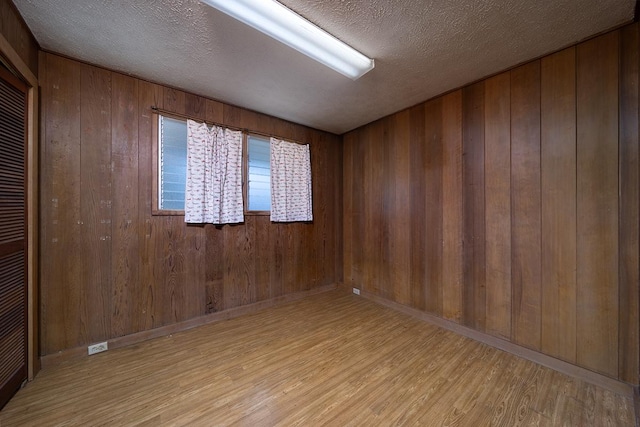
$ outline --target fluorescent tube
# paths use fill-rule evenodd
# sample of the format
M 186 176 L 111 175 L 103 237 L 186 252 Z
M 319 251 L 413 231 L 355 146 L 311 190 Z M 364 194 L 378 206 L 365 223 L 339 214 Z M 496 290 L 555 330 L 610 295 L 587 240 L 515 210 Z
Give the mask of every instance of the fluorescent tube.
M 374 68 L 374 60 L 367 57 L 274 0 L 200 0 L 204 3 L 252 27 L 348 77 L 355 80 Z

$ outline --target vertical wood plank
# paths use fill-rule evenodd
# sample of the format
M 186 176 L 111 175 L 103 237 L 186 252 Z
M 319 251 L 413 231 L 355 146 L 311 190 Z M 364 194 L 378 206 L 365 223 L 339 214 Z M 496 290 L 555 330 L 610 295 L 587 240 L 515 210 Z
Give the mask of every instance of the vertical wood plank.
M 541 311 L 541 240 L 540 149 L 540 61 L 534 61 L 511 71 L 511 152 L 512 191 L 511 195 L 512 235 L 512 317 L 512 339 L 517 343 L 536 350 L 540 349 Z
M 220 102 L 208 99 L 207 98 L 205 108 L 206 112 L 205 113 L 205 120 L 216 123 L 223 123 L 224 117 L 224 105 Z
M 283 284 L 284 280 L 283 273 L 284 255 L 283 234 L 279 226 L 272 226 L 270 232 L 272 244 L 272 255 L 271 260 L 272 264 L 270 272 L 271 293 L 275 298 L 284 294 L 284 288 Z
M 48 113 L 51 109 L 53 97 L 49 98 L 53 87 L 49 80 L 58 78 L 50 75 L 47 53 L 41 52 L 39 56 L 39 67 L 38 72 L 41 96 L 39 159 L 41 163 L 39 174 L 41 182 L 39 186 L 41 202 L 41 212 L 39 212 L 39 243 L 40 251 L 50 250 L 52 237 L 54 232 L 52 194 L 51 180 L 53 169 L 51 163 L 46 161 L 48 152 L 47 148 L 51 136 L 48 132 L 49 126 L 49 121 Z M 49 295 L 54 284 L 50 281 L 53 271 L 52 263 L 45 261 L 44 257 L 38 256 L 39 281 L 39 300 L 40 306 L 38 320 L 38 326 L 40 333 L 38 337 L 38 346 L 40 354 L 46 354 L 53 341 L 45 320 L 53 308 L 52 299 Z M 46 205 L 50 209 L 43 209 Z
M 43 106 L 47 111 L 47 121 L 44 126 L 43 152 L 41 158 L 45 165 L 43 169 L 41 190 L 46 204 L 42 205 L 43 219 L 47 223 L 43 229 L 41 252 L 50 255 L 41 259 L 41 286 L 42 292 L 41 325 L 41 348 L 44 355 L 82 344 L 86 335 L 82 327 L 81 309 L 87 302 L 81 300 L 80 290 L 82 273 L 81 213 L 80 181 L 81 173 L 80 159 L 81 139 L 80 107 L 81 103 L 81 69 L 71 61 L 51 54 L 45 54 L 47 87 L 43 87 Z
M 639 203 L 640 195 L 638 150 L 639 138 L 638 129 L 639 99 L 639 24 L 635 23 L 620 30 L 620 64 L 619 169 L 620 194 L 619 243 L 620 250 L 619 271 L 620 338 L 619 343 L 619 379 L 634 384 L 638 384 L 640 372 L 639 311 L 640 254 L 639 247 Z
M 259 130 L 259 119 L 260 115 L 253 111 L 242 109 L 240 109 L 240 127 L 247 129 L 254 129 Z
M 261 301 L 266 300 L 272 297 L 271 280 L 272 253 L 271 230 L 269 216 L 255 216 L 255 229 L 251 237 L 254 244 L 255 258 L 255 276 L 254 280 L 255 286 L 255 301 Z
M 224 289 L 223 293 L 225 301 L 224 305 L 226 309 L 241 306 L 250 294 L 250 286 L 249 273 L 247 269 L 247 245 L 248 237 L 246 223 L 252 219 L 247 217 L 244 225 L 226 225 L 222 227 L 224 236 L 223 277 Z M 224 124 L 229 126 L 242 127 L 242 109 L 238 107 L 225 105 L 223 109 Z M 291 267 L 292 255 L 283 259 L 283 288 L 287 293 L 293 280 L 289 274 L 293 271 Z M 291 242 L 291 238 L 286 241 Z
M 185 299 L 185 318 L 192 318 L 206 314 L 206 292 L 205 267 L 207 262 L 206 253 L 206 234 L 204 225 L 197 224 L 191 225 L 183 224 L 185 237 L 184 246 L 184 271 L 185 281 L 183 285 L 185 289 L 184 295 Z
M 167 87 L 163 87 L 164 96 L 163 103 L 163 109 L 172 112 L 180 114 L 186 114 L 185 108 L 186 104 L 185 97 L 185 92 L 175 89 Z
M 190 318 L 203 315 L 207 312 L 206 299 L 206 291 L 205 268 L 207 262 L 206 253 L 206 234 L 204 225 L 196 224 L 187 224 L 183 222 L 182 226 L 185 227 L 186 238 L 185 243 L 185 282 L 184 286 L 188 289 L 185 293 L 185 303 L 187 310 L 186 317 Z M 207 112 L 207 104 L 206 99 L 186 92 L 185 97 L 185 114 L 195 119 L 205 121 Z
M 281 135 L 280 128 L 282 121 L 283 120 L 272 117 L 265 114 L 258 114 L 258 118 L 256 126 L 256 130 L 269 134 L 277 135 Z
M 542 280 L 541 350 L 547 354 L 575 363 L 576 357 L 576 153 L 575 47 L 541 59 L 541 171 L 542 235 L 541 240 Z
M 395 178 L 392 220 L 387 226 L 391 233 L 390 239 L 391 251 L 391 263 L 390 276 L 395 281 L 394 290 L 394 300 L 405 305 L 410 305 L 410 227 L 408 207 L 409 207 L 410 181 L 409 169 L 410 159 L 409 150 L 410 120 L 409 111 L 405 110 L 394 115 L 393 120 L 394 131 L 393 156 L 394 169 L 396 173 Z
M 171 223 L 169 218 L 162 216 L 155 216 L 151 218 L 151 232 L 154 237 L 155 243 L 152 256 L 153 260 L 153 270 L 154 287 L 156 290 L 153 306 L 155 315 L 154 320 L 155 325 L 162 326 L 172 322 L 172 318 L 170 304 L 171 292 L 170 288 L 173 271 L 169 269 L 167 260 L 171 257 L 167 251 L 169 243 L 167 233 L 167 226 Z
M 327 138 L 324 134 L 309 132 L 308 136 L 312 155 L 311 162 L 316 165 L 320 165 L 321 169 L 316 166 L 312 166 L 312 178 L 315 182 L 313 189 L 314 217 L 317 227 L 307 227 L 310 241 L 315 242 L 308 253 L 311 258 L 309 262 L 313 266 L 309 290 L 327 282 L 326 277 L 338 277 L 337 267 L 342 264 L 342 258 L 334 262 L 322 262 L 323 259 L 335 258 L 338 247 L 334 245 L 335 239 L 331 236 L 336 236 L 337 230 L 341 230 L 342 216 L 336 218 L 330 206 L 339 206 L 342 210 L 342 203 L 335 199 L 335 192 L 320 192 L 319 187 L 334 188 L 337 192 L 342 193 L 342 158 L 335 156 L 342 151 L 342 146 Z M 339 188 L 333 187 L 337 182 L 341 183 Z
M 238 230 L 236 245 L 236 257 L 242 262 L 238 264 L 238 269 L 236 276 L 237 280 L 239 300 L 239 306 L 249 304 L 256 301 L 257 284 L 255 283 L 256 277 L 256 247 L 257 243 L 252 237 L 257 233 L 257 216 L 246 216 L 244 225 L 234 226 Z M 294 264 L 294 268 L 298 265 Z
M 335 226 L 333 235 L 329 237 L 331 243 L 330 247 L 334 254 L 334 276 L 331 278 L 324 279 L 342 283 L 344 279 L 343 260 L 345 251 L 344 246 L 343 233 L 345 217 L 342 213 L 344 200 L 343 196 L 345 187 L 344 181 L 345 177 L 343 166 L 343 147 L 342 138 L 327 134 L 325 134 L 325 138 L 331 141 L 333 148 L 333 155 L 330 160 L 333 166 L 334 173 L 332 183 L 328 190 L 324 189 L 321 191 L 328 191 L 333 196 L 332 205 L 333 207 L 328 214 L 329 221 L 333 222 Z M 327 281 L 327 284 L 332 283 Z
M 395 177 L 396 169 L 394 138 L 395 132 L 394 121 L 389 117 L 377 121 L 368 129 L 369 143 L 365 145 L 365 150 L 369 150 L 372 145 L 377 144 L 382 146 L 382 179 L 381 222 L 379 228 L 382 234 L 380 239 L 381 245 L 379 255 L 374 257 L 370 257 L 370 271 L 374 281 L 376 293 L 388 299 L 395 300 L 400 293 L 395 289 L 400 287 L 398 278 L 393 276 L 395 266 L 393 262 L 395 250 L 394 243 L 395 218 L 396 186 L 397 178 Z M 364 216 L 373 215 L 372 210 L 378 208 L 365 197 L 365 203 Z M 368 158 L 365 164 L 369 167 L 373 167 Z M 365 233 L 369 232 L 365 222 Z
M 390 116 L 375 122 L 368 132 L 369 142 L 364 148 L 367 154 L 371 146 L 376 144 L 382 157 L 382 173 L 381 177 L 383 192 L 378 195 L 380 208 L 365 197 L 364 206 L 365 204 L 364 216 L 373 215 L 372 210 L 377 208 L 382 213 L 379 217 L 380 240 L 381 244 L 374 256 L 369 258 L 371 275 L 377 293 L 388 299 L 395 300 L 402 292 L 397 276 L 393 278 L 395 254 L 394 236 L 396 212 L 396 194 L 397 190 L 396 165 L 396 157 L 394 144 L 395 138 L 395 122 Z M 372 168 L 369 158 L 365 156 L 365 165 Z M 368 226 L 366 222 L 363 233 L 368 233 Z M 373 192 L 377 191 L 374 187 Z
M 362 223 L 358 231 L 362 235 L 362 240 L 356 241 L 362 256 L 362 280 L 366 289 L 379 295 L 385 294 L 387 298 L 392 298 L 395 282 L 391 281 L 389 272 L 390 266 L 388 262 L 389 233 L 387 228 L 390 197 L 385 199 L 384 195 L 390 192 L 392 183 L 385 174 L 389 169 L 384 167 L 385 161 L 385 152 L 388 148 L 383 137 L 382 122 L 379 121 L 363 132 L 360 146 L 362 154 L 363 180 L 360 186 L 355 187 L 353 192 L 364 192 L 359 211 Z
M 98 68 L 86 65 L 81 67 L 81 135 L 82 141 L 80 149 L 81 165 L 80 189 L 81 199 L 82 234 L 81 240 L 84 257 L 81 286 L 85 292 L 81 299 L 91 302 L 89 307 L 83 306 L 84 323 L 88 329 L 86 339 L 93 343 L 111 337 L 111 286 L 112 274 L 111 267 L 112 207 L 111 140 L 111 73 Z
M 164 273 L 161 280 L 164 282 L 161 288 L 163 292 L 162 298 L 163 304 L 163 324 L 168 324 L 187 319 L 187 289 L 185 289 L 186 277 L 186 267 L 185 263 L 186 247 L 185 239 L 186 229 L 183 216 L 168 216 L 162 218 L 162 236 L 161 257 L 164 261 L 162 269 Z M 186 94 L 182 91 L 173 88 L 163 87 L 163 109 L 179 114 L 186 114 Z
M 462 91 L 458 90 L 443 97 L 443 188 L 442 192 L 443 202 L 443 273 L 442 277 L 443 299 L 443 317 L 450 320 L 460 323 L 462 318 L 463 254 L 463 192 L 462 119 Z
M 300 223 L 298 228 L 299 232 L 300 254 L 299 265 L 303 265 L 307 268 L 298 268 L 299 279 L 297 281 L 297 291 L 310 289 L 318 272 L 316 260 L 317 254 L 316 245 L 310 242 L 314 242 L 316 237 L 316 231 L 308 224 Z M 322 197 L 314 197 L 313 209 L 315 214 L 314 221 L 317 230 L 320 231 L 324 228 L 322 218 L 324 208 L 323 204 Z M 317 147 L 309 129 L 304 127 L 305 132 L 300 141 L 309 144 L 310 153 L 322 166 L 322 159 L 316 151 Z M 316 173 L 315 178 L 317 189 L 317 183 L 320 179 L 312 166 L 311 170 L 313 186 L 314 171 Z
M 113 336 L 123 336 L 140 330 L 139 309 L 132 301 L 138 301 L 143 291 L 140 286 L 138 265 L 137 261 L 139 249 L 138 228 L 138 130 L 137 122 L 138 106 L 138 88 L 136 79 L 113 72 L 112 77 L 113 94 L 112 99 L 112 129 L 111 156 L 113 168 L 113 177 L 112 228 L 112 286 L 111 331 Z
M 325 156 L 320 154 L 318 142 L 319 140 L 319 135 L 315 135 L 307 130 L 307 134 L 302 142 L 309 144 L 311 158 L 314 166 L 312 166 L 312 190 L 313 212 L 314 221 L 316 226 L 312 227 L 307 224 L 303 227 L 303 239 L 306 243 L 303 247 L 303 265 L 307 267 L 302 269 L 306 276 L 302 284 L 302 289 L 307 290 L 316 286 L 319 281 L 319 275 L 323 273 L 323 268 L 318 262 L 323 249 L 314 243 L 308 244 L 324 237 L 328 230 L 326 218 L 326 205 L 327 201 L 325 196 L 320 194 L 314 194 L 314 186 L 317 187 L 321 182 L 325 180 L 324 176 L 318 173 L 320 170 L 327 171 L 331 171 L 325 161 Z
M 370 285 L 365 283 L 363 275 L 364 265 L 365 259 L 363 251 L 363 244 L 365 237 L 364 195 L 363 188 L 365 168 L 364 163 L 365 144 L 367 143 L 367 129 L 358 131 L 358 140 L 354 145 L 351 166 L 352 186 L 351 190 L 353 211 L 351 221 L 352 258 L 353 262 L 351 271 L 354 285 L 360 289 L 371 290 Z
M 184 97 L 185 101 L 185 105 L 184 110 L 186 115 L 195 119 L 205 121 L 207 114 L 207 100 L 206 98 L 189 93 L 185 93 Z
M 298 245 L 297 236 L 295 230 L 297 224 L 293 223 L 278 224 L 282 237 L 282 249 L 283 253 L 282 264 L 283 292 L 286 294 L 291 293 L 296 286 L 296 276 L 299 252 L 298 251 Z M 240 278 L 239 284 L 243 278 Z
M 38 173 L 40 181 L 38 185 L 39 192 L 38 233 L 38 246 L 40 251 L 50 248 L 51 234 L 53 223 L 51 212 L 51 186 L 46 184 L 51 176 L 51 165 L 46 160 L 48 136 L 47 132 L 48 124 L 48 110 L 51 104 L 48 100 L 41 97 L 49 93 L 52 88 L 49 82 L 47 60 L 47 53 L 40 51 L 39 58 L 38 76 L 40 87 L 40 100 L 39 129 L 40 135 L 38 147 L 38 157 L 40 164 Z M 48 342 L 44 322 L 45 315 L 48 309 L 48 302 L 47 298 L 51 284 L 49 280 L 42 277 L 50 277 L 52 269 L 50 263 L 46 262 L 42 256 L 37 256 L 38 280 L 38 300 L 39 308 L 37 316 L 37 325 L 32 325 L 38 328 L 39 333 L 33 346 L 38 349 L 39 355 L 44 354 L 47 349 L 43 346 Z M 42 209 L 43 205 L 50 209 Z
M 326 133 L 323 137 L 332 148 L 330 156 L 326 159 L 331 168 L 334 179 L 332 183 L 328 183 L 330 189 L 328 195 L 326 219 L 327 223 L 332 226 L 327 233 L 326 240 L 328 244 L 325 249 L 333 255 L 334 261 L 330 267 L 333 271 L 328 276 L 326 273 L 326 265 L 323 274 L 323 283 L 328 284 L 327 277 L 334 277 L 337 283 L 343 283 L 343 259 L 344 255 L 343 244 L 343 238 L 344 216 L 342 215 L 343 205 L 344 174 L 343 171 L 343 157 L 342 138 L 335 139 Z M 336 206 L 333 210 L 329 206 Z
M 463 113 L 462 117 L 463 137 L 463 224 L 464 252 L 463 323 L 480 331 L 485 331 L 486 302 L 485 275 L 485 207 L 484 172 L 484 82 L 479 82 L 463 89 Z
M 577 48 L 577 287 L 577 360 L 579 365 L 613 376 L 618 376 L 618 170 L 618 32 L 613 32 L 581 44 Z
M 510 73 L 505 72 L 485 81 L 485 204 L 486 214 L 485 219 L 486 241 L 486 329 L 488 333 L 507 339 L 511 338 L 511 219 L 510 192 L 511 188 L 510 173 Z
M 316 286 L 319 281 L 319 275 L 323 273 L 323 268 L 319 265 L 318 260 L 322 251 L 320 246 L 315 243 L 326 235 L 328 229 L 326 217 L 327 198 L 323 195 L 317 194 L 313 198 L 313 181 L 317 185 L 321 183 L 326 178 L 318 173 L 321 170 L 329 171 L 330 169 L 325 163 L 325 157 L 320 155 L 318 142 L 320 135 L 312 133 L 310 129 L 306 128 L 306 135 L 302 142 L 309 144 L 311 157 L 316 159 L 315 163 L 322 169 L 315 170 L 312 167 L 312 190 L 313 208 L 315 227 L 310 224 L 303 224 L 303 233 L 301 237 L 303 241 L 303 265 L 309 266 L 302 269 L 306 276 L 302 285 L 301 290 L 309 290 Z
M 162 301 L 162 325 L 175 323 L 186 319 L 184 314 L 185 294 L 184 284 L 185 280 L 184 240 L 185 236 L 185 227 L 177 226 L 181 217 L 176 218 L 168 216 L 161 217 L 162 245 L 158 245 L 158 251 L 157 261 L 162 260 L 162 271 L 161 286 L 162 294 L 160 297 Z
M 411 296 L 411 305 L 424 311 L 426 300 L 425 294 L 426 288 L 426 265 L 425 261 L 426 243 L 426 229 L 425 212 L 427 204 L 425 171 L 427 163 L 425 147 L 426 132 L 425 127 L 425 108 L 424 103 L 410 109 L 411 132 L 410 137 L 410 179 L 411 183 L 410 206 L 411 251 L 410 268 Z
M 160 274 L 154 273 L 162 263 L 155 256 L 155 250 L 159 244 L 158 235 L 160 234 L 158 217 L 151 217 L 152 207 L 152 180 L 156 178 L 152 177 L 153 136 L 152 128 L 156 123 L 150 106 L 163 107 L 163 92 L 161 86 L 143 81 L 138 81 L 138 136 L 139 140 L 138 149 L 138 205 L 139 261 L 139 278 L 141 289 L 139 305 L 138 326 L 141 330 L 148 330 L 161 325 L 161 308 L 159 302 L 160 289 L 159 280 Z
M 353 183 L 354 179 L 353 170 L 354 145 L 357 143 L 355 131 L 351 131 L 343 136 L 343 190 L 344 195 L 343 208 L 343 233 L 342 237 L 344 254 L 343 263 L 343 280 L 347 288 L 351 288 L 355 285 L 352 271 L 354 262 L 353 259 L 354 241 L 352 237 L 354 224 L 353 217 L 355 210 L 353 203 Z
M 205 257 L 208 261 L 205 265 L 205 284 L 206 312 L 211 313 L 221 311 L 225 309 L 224 282 L 224 264 L 220 261 L 224 259 L 224 234 L 220 227 L 208 224 L 205 227 L 206 244 L 205 249 Z
M 442 135 L 442 99 L 438 98 L 429 102 L 425 106 L 425 115 L 426 171 L 425 175 L 426 181 L 425 214 L 426 226 L 425 259 L 426 279 L 425 306 L 427 311 L 439 316 L 442 316 L 442 241 L 443 237 L 442 220 L 442 166 L 443 158 Z
M 219 261 L 224 259 L 225 248 L 224 245 L 224 232 L 221 226 L 216 226 L 209 224 L 205 226 L 205 235 L 206 239 L 205 250 L 205 258 L 207 261 L 205 264 L 205 287 L 206 309 L 207 313 L 221 311 L 225 309 L 224 285 L 224 263 Z M 205 119 L 208 121 L 222 124 L 224 120 L 224 104 L 211 100 L 206 100 L 206 114 Z

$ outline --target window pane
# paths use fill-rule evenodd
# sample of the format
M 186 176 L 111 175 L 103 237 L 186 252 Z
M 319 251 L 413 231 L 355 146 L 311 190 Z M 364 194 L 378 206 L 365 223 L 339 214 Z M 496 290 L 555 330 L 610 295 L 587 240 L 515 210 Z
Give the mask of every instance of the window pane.
M 248 196 L 248 210 L 257 211 L 270 211 L 270 142 L 267 138 L 262 138 L 250 135 L 248 139 L 248 188 L 247 192 Z
M 183 210 L 185 197 L 186 175 L 187 141 L 187 126 L 186 121 L 164 117 L 160 117 L 160 139 L 159 162 L 160 166 L 159 205 L 159 209 L 172 210 Z

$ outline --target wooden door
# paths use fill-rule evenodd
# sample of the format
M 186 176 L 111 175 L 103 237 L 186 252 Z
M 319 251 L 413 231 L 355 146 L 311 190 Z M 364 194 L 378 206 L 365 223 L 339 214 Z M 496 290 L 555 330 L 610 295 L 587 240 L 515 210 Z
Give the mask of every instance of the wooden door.
M 0 409 L 4 406 L 27 378 L 27 300 L 26 259 L 26 125 L 27 87 L 0 65 Z

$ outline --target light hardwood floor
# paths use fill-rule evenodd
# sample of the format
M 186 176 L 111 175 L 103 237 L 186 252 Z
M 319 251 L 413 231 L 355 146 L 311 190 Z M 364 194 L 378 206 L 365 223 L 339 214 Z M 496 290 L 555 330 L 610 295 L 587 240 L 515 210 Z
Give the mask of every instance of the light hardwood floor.
M 283 425 L 420 425 L 424 426 L 447 425 L 474 426 L 505 425 L 633 426 L 633 401 L 472 340 L 438 328 L 359 297 L 332 291 L 249 315 L 217 323 L 44 369 L 34 381 L 21 390 L 0 413 L 1 426 L 98 425 L 162 426 L 167 425 L 241 425 L 260 426 Z

